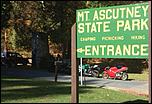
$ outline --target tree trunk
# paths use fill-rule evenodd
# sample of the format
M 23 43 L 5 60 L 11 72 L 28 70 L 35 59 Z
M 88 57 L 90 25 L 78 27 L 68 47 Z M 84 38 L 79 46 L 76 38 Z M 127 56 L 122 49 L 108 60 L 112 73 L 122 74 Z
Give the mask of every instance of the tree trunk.
M 32 66 L 35 68 L 42 69 L 46 69 L 50 68 L 50 64 L 49 61 L 50 63 L 49 54 L 48 39 L 48 38 L 47 34 L 40 32 L 35 32 L 34 34 L 33 32 L 32 43 Z

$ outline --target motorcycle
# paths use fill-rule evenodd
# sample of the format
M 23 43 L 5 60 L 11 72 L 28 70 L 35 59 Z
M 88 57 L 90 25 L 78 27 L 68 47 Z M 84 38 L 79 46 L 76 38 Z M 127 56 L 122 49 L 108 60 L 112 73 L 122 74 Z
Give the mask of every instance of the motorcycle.
M 88 71 L 89 72 L 88 70 L 90 69 L 90 65 L 88 64 L 83 64 L 82 67 L 82 73 L 83 75 L 88 73 L 89 75 Z M 81 66 L 79 64 L 79 76 L 81 73 Z
M 95 65 L 97 64 L 91 66 L 89 72 L 90 70 L 91 75 L 94 77 L 99 77 L 100 73 L 100 69 L 99 65 Z
M 109 78 L 116 79 L 127 80 L 128 78 L 128 74 L 127 73 L 128 67 L 120 65 L 111 67 L 108 66 L 103 69 L 104 70 L 102 76 L 103 79 L 108 79 Z
M 82 73 L 85 77 L 86 76 L 99 77 L 99 70 L 100 70 L 98 66 L 99 65 L 94 65 L 90 66 L 89 64 L 83 64 L 82 67 Z M 79 64 L 79 76 L 81 72 L 81 66 Z

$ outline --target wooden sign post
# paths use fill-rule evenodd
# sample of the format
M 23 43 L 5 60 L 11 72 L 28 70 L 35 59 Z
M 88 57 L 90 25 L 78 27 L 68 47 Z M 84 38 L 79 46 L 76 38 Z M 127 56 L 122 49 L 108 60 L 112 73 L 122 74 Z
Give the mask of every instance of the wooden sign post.
M 150 95 L 149 101 L 151 104 L 151 1 L 149 1 L 149 2 L 137 4 L 118 6 L 106 7 L 102 8 L 82 9 L 76 11 L 76 23 L 72 26 L 71 31 L 71 57 L 72 65 L 71 70 L 72 74 L 71 81 L 72 86 L 71 87 L 71 92 L 72 96 L 71 99 L 71 103 L 78 103 L 79 98 L 78 89 L 78 72 L 76 58 L 136 58 L 149 59 L 149 97 Z M 108 18 L 106 11 L 111 13 L 115 10 L 122 10 L 119 8 L 125 8 L 126 11 L 123 11 L 127 14 L 123 16 L 123 12 L 121 12 L 115 16 L 113 17 L 111 14 Z M 133 10 L 131 14 L 127 11 L 130 11 Z M 139 25 L 135 24 L 137 21 Z M 98 14 L 102 13 L 102 15 Z M 138 16 L 138 20 L 136 19 Z M 149 36 L 148 34 L 149 31 Z
M 78 71 L 76 63 L 76 23 L 72 26 L 71 31 L 71 61 L 72 59 L 71 66 L 71 76 L 72 74 L 71 81 L 71 103 L 78 103 Z
M 148 39 L 149 45 L 149 61 L 148 59 L 149 63 L 148 61 L 149 73 L 149 103 L 151 103 L 151 1 L 149 1 L 149 12 L 148 10 L 149 18 L 149 39 L 148 37 L 149 41 Z

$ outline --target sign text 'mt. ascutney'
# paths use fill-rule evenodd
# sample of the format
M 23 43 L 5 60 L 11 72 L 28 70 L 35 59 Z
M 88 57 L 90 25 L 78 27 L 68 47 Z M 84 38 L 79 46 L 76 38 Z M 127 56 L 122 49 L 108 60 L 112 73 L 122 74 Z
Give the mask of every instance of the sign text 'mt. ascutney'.
M 136 4 L 118 6 L 106 7 L 97 8 L 89 9 L 85 9 L 77 10 L 76 16 L 77 30 L 77 52 L 78 58 L 130 58 L 147 58 L 148 56 L 148 26 L 149 28 L 148 21 L 148 8 L 149 6 L 147 2 L 146 3 Z

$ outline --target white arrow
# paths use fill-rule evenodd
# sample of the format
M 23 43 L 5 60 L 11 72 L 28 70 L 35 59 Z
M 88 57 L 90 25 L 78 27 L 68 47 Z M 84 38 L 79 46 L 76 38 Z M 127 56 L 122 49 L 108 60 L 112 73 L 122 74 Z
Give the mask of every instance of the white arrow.
M 76 50 L 78 51 L 77 52 L 83 53 L 81 52 L 85 51 L 85 49 L 80 48 Z

